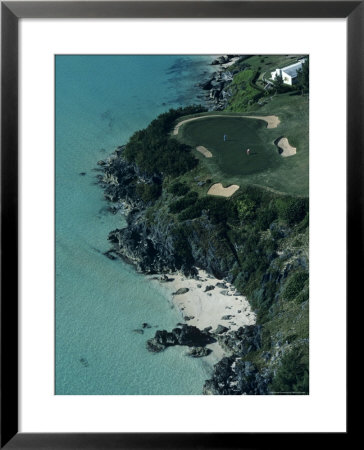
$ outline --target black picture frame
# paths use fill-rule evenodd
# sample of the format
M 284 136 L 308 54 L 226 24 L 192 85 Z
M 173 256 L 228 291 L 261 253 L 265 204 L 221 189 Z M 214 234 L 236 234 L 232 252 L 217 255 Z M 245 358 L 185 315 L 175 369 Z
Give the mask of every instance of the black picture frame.
M 21 18 L 245 18 L 347 18 L 347 70 L 349 82 L 347 88 L 347 296 L 347 304 L 357 291 L 363 272 L 363 190 L 364 98 L 364 1 L 196 1 L 192 2 L 176 1 L 152 1 L 36 2 L 1 2 L 1 160 L 1 416 L 1 448 L 12 449 L 105 449 L 143 449 L 147 448 L 196 449 L 211 448 L 218 449 L 271 447 L 272 440 L 279 438 L 279 447 L 285 447 L 295 441 L 295 446 L 306 446 L 312 437 L 311 433 L 305 433 L 297 439 L 297 434 L 245 433 L 59 433 L 18 433 L 18 219 L 18 23 Z M 327 443 L 327 434 L 315 434 L 315 444 L 322 439 Z M 338 434 L 335 438 L 338 442 L 349 437 L 347 432 Z

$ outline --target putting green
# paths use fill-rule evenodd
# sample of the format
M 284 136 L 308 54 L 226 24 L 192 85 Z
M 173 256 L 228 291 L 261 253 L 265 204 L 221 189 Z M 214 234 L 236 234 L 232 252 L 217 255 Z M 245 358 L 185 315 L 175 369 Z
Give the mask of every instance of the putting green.
M 274 170 L 281 164 L 281 158 L 274 143 L 274 137 L 277 133 L 272 133 L 273 130 L 267 128 L 267 124 L 263 121 L 258 119 L 247 119 L 236 117 L 206 117 L 206 118 L 185 123 L 182 129 L 181 139 L 195 148 L 198 146 L 206 147 L 213 155 L 213 163 L 217 165 L 220 171 L 229 176 L 239 176 Z M 250 149 L 250 154 L 247 156 L 247 149 Z M 224 142 L 224 135 L 228 136 Z

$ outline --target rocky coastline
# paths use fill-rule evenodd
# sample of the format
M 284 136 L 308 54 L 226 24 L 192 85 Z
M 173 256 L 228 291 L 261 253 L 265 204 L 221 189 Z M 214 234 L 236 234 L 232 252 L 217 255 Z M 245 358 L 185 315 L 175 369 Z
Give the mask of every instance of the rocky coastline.
M 155 209 L 151 215 L 149 209 L 150 203 L 142 199 L 137 190 L 138 184 L 163 186 L 163 173 L 145 173 L 134 163 L 129 162 L 124 156 L 125 146 L 120 146 L 107 159 L 98 162 L 97 182 L 101 187 L 113 213 L 123 213 L 126 217 L 126 227 L 110 231 L 108 238 L 111 247 L 104 255 L 111 259 L 119 258 L 134 265 L 137 271 L 147 275 L 156 275 L 161 282 L 168 283 L 170 274 L 178 273 L 188 278 L 199 279 L 199 268 L 221 281 L 222 286 L 225 282 L 231 283 L 235 281 L 232 268 L 240 266 L 234 246 L 222 228 L 203 211 L 198 221 L 185 221 L 182 227 L 170 219 L 163 209 Z M 247 325 L 234 329 L 220 325 L 214 329 L 207 327 L 200 329 L 196 326 L 183 323 L 171 331 L 163 330 L 156 331 L 155 336 L 146 342 L 147 349 L 152 352 L 160 352 L 171 346 L 178 345 L 187 346 L 189 357 L 204 357 L 212 353 L 209 344 L 216 343 L 223 349 L 225 355 L 214 367 L 211 379 L 206 381 L 203 387 L 203 395 L 247 395 L 270 394 L 269 387 L 280 359 L 291 348 L 289 342 L 273 341 L 266 352 L 264 345 L 264 334 L 260 325 Z M 229 87 L 234 75 L 234 70 L 229 70 L 230 64 L 241 58 L 234 55 L 226 55 L 216 59 L 212 64 L 218 66 L 218 70 L 208 79 L 199 84 L 210 110 L 222 110 L 226 108 L 230 94 Z M 274 278 L 268 268 L 261 285 L 262 292 L 275 284 L 278 292 L 287 275 L 284 271 Z M 291 258 L 291 268 L 301 264 L 305 265 L 305 261 Z M 246 360 L 249 354 L 258 355 L 257 364 L 254 359 Z M 278 234 L 290 231 L 278 229 L 273 231 Z M 264 365 L 259 364 L 263 359 Z
M 244 56 L 234 55 L 225 55 L 217 57 L 210 63 L 218 69 L 206 79 L 197 85 L 204 91 L 202 96 L 207 104 L 210 111 L 222 111 L 227 107 L 229 99 L 231 95 L 230 85 L 235 74 L 238 73 L 238 69 L 230 68 L 237 60 L 244 58 Z
M 147 205 L 138 197 L 135 187 L 137 180 L 150 181 L 159 179 L 157 174 L 151 176 L 141 173 L 136 165 L 128 163 L 123 157 L 123 147 L 119 147 L 107 160 L 99 162 L 101 173 L 97 175 L 98 182 L 104 190 L 105 199 L 112 204 L 111 208 L 112 212 L 121 211 L 126 215 L 127 227 L 111 231 L 108 238 L 112 248 L 105 255 L 113 259 L 119 258 L 134 265 L 137 270 L 147 275 L 157 275 L 165 284 L 170 280 L 169 274 L 178 272 L 187 277 L 198 278 L 197 266 L 203 268 L 214 277 L 218 278 L 222 287 L 232 280 L 230 269 L 236 261 L 227 241 L 221 241 L 217 225 L 212 223 L 207 216 L 203 217 L 199 229 L 187 233 L 187 239 L 176 232 L 174 224 L 165 219 L 163 213 L 157 213 L 152 223 L 147 220 L 145 214 Z M 187 354 L 192 357 L 205 357 L 212 351 L 205 346 L 216 341 L 227 355 L 215 365 L 211 379 L 206 382 L 203 388 L 203 394 L 227 395 L 267 393 L 267 387 L 271 379 L 271 374 L 262 375 L 254 365 L 239 362 L 241 358 L 249 352 L 260 348 L 260 327 L 254 325 L 241 327 L 235 332 L 222 325 L 213 330 L 207 328 L 200 330 L 196 327 L 184 324 L 172 331 L 158 330 L 153 338 L 146 343 L 148 351 L 159 352 L 172 345 L 185 345 L 189 350 Z M 202 252 L 201 246 L 202 236 L 207 234 L 210 238 Z M 188 253 L 179 253 L 181 237 L 184 247 L 189 249 Z

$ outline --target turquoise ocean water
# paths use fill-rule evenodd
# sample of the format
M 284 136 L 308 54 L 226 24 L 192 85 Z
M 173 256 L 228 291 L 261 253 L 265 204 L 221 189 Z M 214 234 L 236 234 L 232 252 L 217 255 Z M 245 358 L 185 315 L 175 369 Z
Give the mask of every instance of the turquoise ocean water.
M 150 354 L 145 347 L 145 341 L 154 335 L 156 328 L 146 329 L 144 335 L 134 334 L 133 329 L 140 328 L 143 321 L 161 329 L 172 329 L 180 320 L 179 314 L 170 304 L 161 290 L 124 262 L 110 260 L 101 253 L 110 248 L 107 241 L 108 231 L 126 224 L 122 216 L 109 214 L 101 188 L 95 184 L 95 168 L 98 160 L 103 159 L 119 145 L 124 144 L 133 132 L 144 127 L 159 114 L 171 108 L 201 102 L 196 96 L 201 93 L 195 85 L 203 73 L 213 69 L 206 64 L 212 57 L 204 56 L 56 56 L 56 369 L 55 392 L 62 395 L 172 394 L 201 394 L 204 380 L 208 378 L 210 369 L 203 361 L 185 357 L 185 348 L 173 347 L 160 354 Z

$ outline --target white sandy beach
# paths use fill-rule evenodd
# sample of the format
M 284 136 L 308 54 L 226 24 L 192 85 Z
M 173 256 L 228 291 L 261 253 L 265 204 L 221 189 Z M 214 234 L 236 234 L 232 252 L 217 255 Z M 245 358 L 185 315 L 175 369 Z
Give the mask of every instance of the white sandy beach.
M 242 326 L 255 324 L 256 317 L 247 300 L 244 296 L 235 294 L 236 290 L 231 284 L 225 281 L 217 279 L 208 274 L 203 270 L 199 270 L 198 279 L 188 278 L 180 274 L 172 274 L 167 276 L 175 280 L 162 283 L 161 286 L 167 291 L 170 296 L 172 304 L 181 312 L 181 321 L 197 327 L 202 330 L 211 326 L 214 332 L 218 325 L 222 325 L 232 330 L 236 330 Z M 210 363 L 214 364 L 224 356 L 224 352 L 217 343 L 206 346 L 213 350 L 212 354 L 203 359 Z M 178 295 L 172 295 L 182 288 L 187 288 L 188 292 Z M 214 289 L 205 291 L 208 286 L 214 286 Z M 220 287 L 216 285 L 222 283 L 227 287 Z M 156 284 L 161 282 L 155 280 Z

